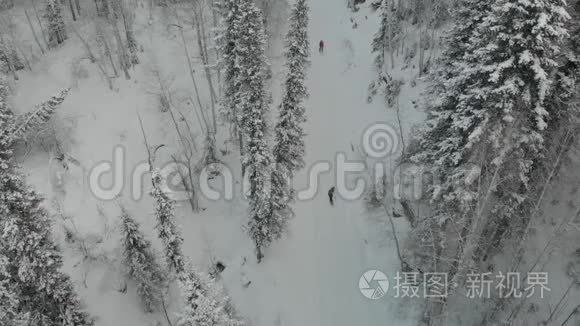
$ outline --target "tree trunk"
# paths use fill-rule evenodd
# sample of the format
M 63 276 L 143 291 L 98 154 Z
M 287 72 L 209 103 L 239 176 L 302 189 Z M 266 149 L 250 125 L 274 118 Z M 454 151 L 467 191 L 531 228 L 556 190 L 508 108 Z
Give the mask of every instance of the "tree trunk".
M 130 60 L 131 65 L 135 65 L 139 63 L 139 59 L 137 53 L 137 46 L 135 38 L 132 23 L 133 25 L 133 19 L 128 18 L 124 8 L 123 4 L 120 4 L 120 9 L 125 31 L 127 41 L 127 45 L 129 50 Z
M 44 54 L 45 53 L 43 47 L 42 47 L 40 42 L 34 29 L 29 15 L 26 9 L 25 11 L 25 15 L 27 19 L 27 21 L 32 32 L 34 38 L 36 42 L 39 47 L 42 54 Z
M 423 38 L 423 32 L 422 27 L 420 24 L 419 33 L 419 76 L 422 76 L 424 67 L 423 68 L 424 63 L 424 59 Z
M 29 71 L 33 70 L 32 69 L 30 61 L 29 62 L 28 58 L 23 50 L 16 44 L 15 45 L 16 49 L 20 52 L 24 60 L 25 64 Z
M 73 20 L 74 21 L 76 21 L 76 16 L 72 0 L 68 0 L 69 6 Z
M 209 59 L 207 56 L 207 52 L 204 51 L 204 45 L 203 39 L 204 35 L 202 34 L 201 27 L 201 22 L 202 16 L 199 11 L 199 7 L 197 7 L 198 11 L 194 9 L 194 13 L 197 17 L 194 17 L 194 25 L 197 36 L 198 41 L 199 53 L 201 57 L 203 62 L 205 75 L 209 86 L 211 103 L 212 114 L 213 132 L 217 134 L 217 127 L 216 108 L 215 108 L 217 100 L 209 67 Z
M 213 28 L 217 28 L 218 26 L 218 19 L 217 14 L 213 0 L 208 0 L 211 2 L 210 6 L 211 4 L 210 10 L 211 8 L 212 16 Z M 218 87 L 218 98 L 221 98 L 221 71 L 218 66 L 216 68 Z M 220 58 L 220 55 L 218 50 L 217 47 L 214 47 L 216 59 L 216 62 L 219 62 Z
M 184 52 L 188 66 L 190 76 L 194 89 L 195 96 L 201 112 L 203 113 L 203 105 L 200 98 L 196 80 L 194 74 L 194 70 L 189 53 L 186 39 L 184 34 L 183 27 L 179 25 L 179 18 L 177 12 L 174 13 L 178 22 L 175 26 L 179 29 L 183 44 Z M 208 125 L 208 133 L 210 129 Z M 215 136 L 215 130 L 214 132 L 214 138 Z
M 118 77 L 119 75 L 117 68 L 116 68 L 112 54 L 111 48 L 110 48 L 108 40 L 103 33 L 104 33 L 100 27 L 96 27 L 101 30 L 100 37 L 102 42 L 105 49 L 105 53 L 107 56 L 114 73 L 115 77 Z
M 12 73 L 14 80 L 19 80 L 15 67 L 14 67 L 12 54 L 7 45 L 2 35 L 0 33 L 0 49 L 6 59 L 8 67 L 8 70 Z
M 81 16 L 81 11 L 80 0 L 75 0 L 76 10 L 78 15 Z
M 36 18 L 41 30 L 41 34 L 46 48 L 47 46 L 47 49 L 49 45 L 47 39 L 46 40 L 46 35 L 43 27 L 42 22 L 39 15 L 35 5 L 34 0 L 31 0 L 32 5 Z
M 119 59 L 121 68 L 123 71 L 126 79 L 129 80 L 131 79 L 128 69 L 129 69 L 130 65 L 128 61 L 128 57 L 125 46 L 121 37 L 119 29 L 116 20 L 110 16 L 109 21 L 113 29 L 114 37 L 115 37 L 117 45 Z
M 93 62 L 97 64 L 97 66 L 103 75 L 103 77 L 107 80 L 109 88 L 109 89 L 113 90 L 113 85 L 111 79 L 108 75 L 102 64 L 100 63 L 94 55 L 90 47 L 90 46 L 78 32 L 73 26 L 72 28 L 73 32 L 81 41 L 81 42 L 84 46 L 90 58 L 92 58 Z

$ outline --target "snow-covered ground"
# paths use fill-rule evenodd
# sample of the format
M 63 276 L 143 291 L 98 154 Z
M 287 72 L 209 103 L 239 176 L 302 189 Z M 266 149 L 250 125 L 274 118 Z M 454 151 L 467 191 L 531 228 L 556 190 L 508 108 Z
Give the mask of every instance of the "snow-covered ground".
M 380 300 L 368 300 L 359 291 L 359 279 L 364 272 L 375 268 L 384 272 L 392 279 L 400 266 L 387 217 L 380 212 L 368 213 L 363 200 L 349 200 L 338 198 L 335 207 L 329 204 L 327 190 L 336 184 L 336 156 L 343 152 L 349 160 L 363 160 L 361 141 L 365 128 L 380 121 L 397 127 L 395 109 L 387 109 L 380 98 L 367 102 L 367 86 L 374 78 L 370 42 L 378 26 L 376 17 L 366 6 L 353 15 L 342 1 L 312 0 L 311 5 L 310 36 L 312 44 L 312 61 L 308 76 L 309 99 L 307 103 L 307 168 L 294 179 L 297 190 L 304 189 L 314 180 L 308 178 L 311 168 L 319 162 L 330 162 L 331 170 L 320 176 L 316 197 L 295 203 L 296 218 L 292 221 L 288 235 L 267 249 L 264 263 L 256 264 L 252 244 L 242 228 L 247 222 L 246 202 L 238 196 L 232 201 L 201 201 L 206 211 L 193 215 L 186 201 L 180 203 L 178 218 L 185 240 L 185 252 L 201 270 L 220 260 L 227 266 L 221 278 L 238 311 L 255 326 L 292 326 L 413 325 L 416 320 L 416 309 L 397 300 L 391 291 Z M 122 203 L 141 224 L 148 237 L 160 248 L 154 229 L 153 205 L 147 193 L 149 185 L 144 181 L 145 196 L 139 201 L 131 201 L 129 184 L 131 168 L 147 159 L 136 111 L 141 114 L 150 144 L 166 144 L 156 162 L 168 162 L 171 154 L 180 149 L 168 114 L 160 112 L 152 93 L 151 67 L 154 61 L 173 83 L 179 108 L 189 117 L 186 100 L 190 91 L 190 83 L 177 34 L 159 22 L 147 24 L 148 13 L 143 8 L 139 14 L 137 33 L 145 51 L 141 56 L 143 62 L 132 72 L 132 80 L 115 79 L 113 92 L 109 90 L 94 65 L 85 60 L 80 64 L 89 75 L 73 81 L 71 63 L 84 56 L 84 50 L 74 36 L 63 47 L 41 59 L 33 71 L 22 73 L 13 99 L 16 110 L 26 111 L 59 89 L 73 84 L 73 89 L 58 115 L 55 129 L 67 139 L 64 150 L 81 163 L 65 171 L 54 165 L 49 154 L 35 149 L 22 163 L 31 183 L 47 196 L 46 205 L 56 212 L 56 202 L 70 220 L 56 219 L 55 232 L 65 253 L 66 272 L 70 274 L 90 313 L 98 318 L 97 326 L 168 324 L 162 313 L 146 315 L 141 311 L 132 286 L 124 293 L 119 265 L 118 204 Z M 125 151 L 125 187 L 119 201 L 100 201 L 87 190 L 86 172 L 99 162 L 112 161 L 115 146 L 122 146 Z M 398 73 L 405 81 L 400 98 L 402 126 L 405 134 L 422 118 L 413 105 L 422 88 L 408 86 L 417 73 L 415 68 Z M 64 242 L 61 226 L 74 227 L 84 235 L 94 257 L 87 259 L 72 245 Z M 236 147 L 219 143 L 220 148 L 228 147 L 231 153 L 221 159 L 235 170 L 239 164 Z M 178 293 L 174 291 L 166 303 L 171 316 L 179 307 Z M 274 84 L 279 84 L 284 76 L 280 64 L 273 59 Z M 324 55 L 318 54 L 318 42 L 321 38 L 326 43 Z M 271 116 L 275 117 L 278 100 L 275 95 Z M 404 222 L 396 227 L 404 239 Z M 196 77 L 203 82 L 202 69 L 197 69 Z M 396 157 L 390 157 L 385 160 L 391 167 Z M 270 52 L 282 53 L 278 47 Z M 354 30 L 351 19 L 359 26 Z
M 237 180 L 234 200 L 201 200 L 202 212 L 193 215 L 187 201 L 179 202 L 177 221 L 185 238 L 184 251 L 198 268 L 206 271 L 219 260 L 227 266 L 219 280 L 227 290 L 240 314 L 253 326 L 341 326 L 416 325 L 420 317 L 422 301 L 396 299 L 392 286 L 400 265 L 388 217 L 380 210 L 369 211 L 363 199 L 338 198 L 334 206 L 329 203 L 327 191 L 341 181 L 337 168 L 337 157 L 343 153 L 348 160 L 370 163 L 361 140 L 366 129 L 373 124 L 384 123 L 392 126 L 399 150 L 403 143 L 399 130 L 399 119 L 407 145 L 413 127 L 425 117 L 415 106 L 427 84 L 418 76 L 417 57 L 403 70 L 402 55 L 396 58 L 397 68 L 389 74 L 404 82 L 400 95 L 400 116 L 378 96 L 369 104 L 367 87 L 376 77 L 370 43 L 378 27 L 378 17 L 364 4 L 357 13 L 350 12 L 345 1 L 311 0 L 309 35 L 312 52 L 307 84 L 310 94 L 307 104 L 306 169 L 294 177 L 295 188 L 303 190 L 316 184 L 315 196 L 294 203 L 295 216 L 286 236 L 267 249 L 262 264 L 256 263 L 253 245 L 244 230 L 247 220 L 247 203 L 241 196 L 239 152 L 234 143 L 225 142 L 227 126 L 221 126 L 218 147 L 221 160 L 232 169 Z M 170 115 L 160 110 L 155 94 L 159 86 L 152 71 L 158 70 L 170 89 L 175 112 L 182 112 L 201 148 L 202 134 L 191 104 L 193 92 L 181 41 L 172 13 L 157 8 L 152 21 L 145 0 L 136 12 L 135 32 L 144 51 L 140 53 L 141 63 L 131 70 L 131 80 L 115 77 L 111 91 L 95 65 L 90 63 L 81 43 L 71 32 L 65 45 L 33 59 L 33 71 L 21 71 L 11 99 L 15 111 L 25 112 L 62 88 L 73 87 L 69 96 L 51 123 L 51 129 L 35 140 L 41 144 L 55 136 L 62 141 L 62 150 L 77 161 L 66 170 L 41 146 L 34 146 L 30 152 L 20 156 L 28 181 L 46 197 L 45 205 L 55 214 L 55 236 L 65 255 L 65 271 L 71 276 L 88 311 L 97 318 L 97 326 L 128 326 L 169 325 L 163 312 L 144 314 L 130 283 L 125 293 L 121 268 L 118 220 L 120 203 L 141 223 L 142 229 L 160 253 L 147 177 L 143 177 L 143 198 L 134 201 L 131 196 L 132 170 L 147 158 L 137 114 L 141 115 L 150 145 L 166 144 L 158 153 L 156 166 L 160 167 L 181 150 Z M 577 210 L 578 175 L 570 161 L 578 162 L 578 153 L 573 153 L 565 164 L 567 168 L 546 196 L 543 210 L 534 224 L 523 265 L 530 265 L 551 239 L 555 239 L 539 265 L 550 273 L 550 290 L 538 315 L 528 315 L 522 325 L 529 325 L 545 318 L 559 303 L 558 311 L 568 311 L 578 303 L 578 291 L 572 291 L 565 301 L 560 300 L 571 284 L 570 269 L 579 267 L 577 243 L 579 230 L 571 226 L 560 232 L 555 232 L 563 219 L 574 217 Z M 87 173 L 99 163 L 112 161 L 115 148 L 124 148 L 122 197 L 111 201 L 98 200 L 87 185 Z M 271 119 L 276 119 L 281 83 L 284 77 L 282 50 L 282 31 L 273 28 L 268 51 L 273 70 Z M 391 289 L 382 299 L 368 300 L 359 290 L 359 277 L 368 270 L 380 270 L 390 277 Z M 188 30 L 186 37 L 203 103 L 210 105 L 193 31 Z M 173 286 L 165 303 L 174 325 L 180 302 L 177 290 Z M 22 12 L 28 4 L 18 3 L 14 11 L 18 30 L 28 31 Z M 395 224 L 400 241 L 404 242 L 408 225 L 403 219 L 397 219 Z M 78 232 L 84 239 L 75 243 L 65 241 L 64 228 Z M 343 179 L 349 187 L 353 187 L 357 176 L 370 176 L 372 166 L 367 163 L 367 171 Z M 392 176 L 397 154 L 381 159 Z M 467 325 L 472 324 L 471 315 L 459 314 L 461 318 L 448 324 Z M 406 41 L 409 48 L 418 40 L 412 26 Z M 311 173 L 326 163 L 331 169 L 312 178 Z M 89 39 L 91 27 L 78 23 L 76 27 Z M 31 36 L 23 32 L 24 48 L 34 46 Z M 319 40 L 326 42 L 324 54 L 317 53 Z M 551 322 L 561 322 L 567 315 L 557 313 Z M 496 267 L 508 266 L 499 254 Z M 450 310 L 469 309 L 459 303 Z M 104 184 L 111 181 L 110 174 L 102 180 Z M 284 15 L 285 8 L 278 11 L 276 17 Z M 186 128 L 184 121 L 179 120 L 180 127 Z

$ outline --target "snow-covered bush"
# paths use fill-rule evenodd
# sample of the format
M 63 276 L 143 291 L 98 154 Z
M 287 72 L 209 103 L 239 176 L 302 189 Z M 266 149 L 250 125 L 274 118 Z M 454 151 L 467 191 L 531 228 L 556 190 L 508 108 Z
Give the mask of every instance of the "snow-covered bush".
M 373 179 L 373 181 L 368 187 L 365 194 L 365 203 L 368 209 L 375 209 L 382 208 L 384 204 L 385 194 L 386 196 L 387 183 L 387 179 L 386 174 Z
M 372 102 L 374 96 L 380 93 L 383 97 L 385 102 L 388 106 L 388 107 L 392 107 L 396 104 L 396 100 L 399 96 L 403 82 L 397 79 L 393 79 L 389 74 L 383 72 L 379 72 L 377 80 L 370 83 L 368 91 L 369 93 L 367 100 L 369 103 Z
M 189 266 L 186 271 L 180 277 L 180 286 L 184 303 L 180 313 L 179 326 L 209 326 L 244 325 L 244 323 L 236 318 L 228 298 L 219 284 L 206 275 L 195 270 L 193 267 Z

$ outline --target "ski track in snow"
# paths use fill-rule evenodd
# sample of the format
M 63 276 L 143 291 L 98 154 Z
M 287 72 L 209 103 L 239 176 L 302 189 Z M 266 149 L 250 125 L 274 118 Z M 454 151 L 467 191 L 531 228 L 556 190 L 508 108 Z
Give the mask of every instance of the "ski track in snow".
M 268 249 L 266 261 L 256 269 L 265 268 L 273 279 L 283 275 L 274 288 L 260 288 L 255 302 L 260 306 L 280 309 L 282 325 L 289 326 L 307 325 L 334 326 L 364 325 L 368 326 L 413 324 L 407 320 L 397 320 L 394 312 L 397 303 L 390 292 L 380 300 L 370 300 L 362 296 L 358 287 L 358 279 L 367 270 L 378 269 L 393 277 L 400 266 L 393 243 L 385 248 L 373 248 L 379 240 L 370 239 L 365 243 L 367 233 L 376 226 L 371 224 L 364 209 L 363 201 L 346 201 L 338 197 L 334 207 L 330 205 L 327 194 L 328 189 L 335 185 L 335 160 L 337 153 L 345 153 L 350 161 L 359 158 L 351 149 L 351 144 L 359 149 L 364 129 L 373 123 L 384 121 L 394 121 L 394 112 L 387 111 L 380 98 L 369 105 L 366 100 L 367 96 L 366 86 L 374 77 L 370 44 L 377 27 L 374 19 L 365 20 L 366 8 L 354 15 L 360 19 L 358 29 L 352 29 L 350 20 L 351 14 L 342 1 L 332 2 L 318 0 L 311 2 L 310 37 L 312 48 L 311 66 L 309 71 L 307 85 L 311 96 L 307 102 L 306 145 L 306 169 L 296 177 L 295 185 L 298 190 L 304 189 L 309 167 L 319 161 L 331 162 L 332 170 L 321 175 L 316 197 L 310 200 L 296 203 L 294 208 L 296 216 L 291 225 L 290 235 Z M 324 55 L 318 54 L 318 42 L 322 39 L 325 43 Z M 257 325 L 271 325 L 261 315 Z M 268 284 L 255 284 L 258 288 Z

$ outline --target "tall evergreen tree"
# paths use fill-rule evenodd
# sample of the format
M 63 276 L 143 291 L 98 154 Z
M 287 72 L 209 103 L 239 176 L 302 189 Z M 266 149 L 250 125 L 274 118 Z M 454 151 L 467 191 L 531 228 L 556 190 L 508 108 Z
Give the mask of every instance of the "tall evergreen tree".
M 44 18 L 46 19 L 49 39 L 49 45 L 53 47 L 57 45 L 62 44 L 67 38 L 66 29 L 62 12 L 61 2 L 57 0 L 45 0 L 45 11 Z
M 163 179 L 159 171 L 153 170 L 153 184 L 152 195 L 156 202 L 156 215 L 158 222 L 157 229 L 164 246 L 164 250 L 168 265 L 175 271 L 182 294 L 185 300 L 180 315 L 180 326 L 224 325 L 235 324 L 233 317 L 233 309 L 228 299 L 217 286 L 213 284 L 212 280 L 206 278 L 188 263 L 183 255 L 182 246 L 183 240 L 174 222 L 174 201 L 164 192 L 161 186 Z
M 293 7 L 289 20 L 289 28 L 286 37 L 286 65 L 287 73 L 284 88 L 284 93 L 280 109 L 278 121 L 275 128 L 275 139 L 276 143 L 273 152 L 276 165 L 273 172 L 271 184 L 272 194 L 272 219 L 280 221 L 281 229 L 285 228 L 288 219 L 294 214 L 289 204 L 293 199 L 294 192 L 289 181 L 295 172 L 303 168 L 305 164 L 303 158 L 305 151 L 304 137 L 305 133 L 302 125 L 306 120 L 305 108 L 303 102 L 308 96 L 308 91 L 304 84 L 306 75 L 306 69 L 309 63 L 310 48 L 308 36 L 309 9 L 305 0 L 298 0 Z
M 378 9 L 381 17 L 379 30 L 377 32 L 374 36 L 372 43 L 372 52 L 376 54 L 375 63 L 376 68 L 382 72 L 386 63 L 385 54 L 388 52 L 390 56 L 390 61 L 391 69 L 394 69 L 394 49 L 396 48 L 399 38 L 401 37 L 403 20 L 401 20 L 401 16 L 396 10 L 395 4 L 393 0 L 382 0 Z
M 19 301 L 15 292 L 13 284 L 10 281 L 10 275 L 8 272 L 8 258 L 4 256 L 0 250 L 0 325 L 24 326 L 29 325 L 30 321 L 29 314 L 27 313 L 19 312 Z
M 304 139 L 305 133 L 302 125 L 306 120 L 304 101 L 308 96 L 308 91 L 305 85 L 306 70 L 309 63 L 310 49 L 308 34 L 308 13 L 309 9 L 306 0 L 297 0 L 293 8 L 289 21 L 289 28 L 286 37 L 286 79 L 284 85 L 284 91 L 277 124 L 275 128 L 276 144 L 273 151 L 276 163 L 284 166 L 292 173 L 304 168 L 304 158 L 305 148 Z
M 168 266 L 178 275 L 184 272 L 185 265 L 183 259 L 182 247 L 183 239 L 175 222 L 175 211 L 174 209 L 175 201 L 168 196 L 162 189 L 163 177 L 158 170 L 153 170 L 152 181 L 153 187 L 151 194 L 155 201 L 155 213 L 157 221 L 156 227 L 158 232 L 159 237 L 163 243 L 164 249 L 164 253 Z
M 477 0 L 461 0 L 453 14 L 454 26 L 447 40 L 447 47 L 435 76 L 435 82 L 429 93 L 428 104 L 429 120 L 412 147 L 411 159 L 420 164 L 428 164 L 434 168 L 433 173 L 444 178 L 429 188 L 434 210 L 429 223 L 421 223 L 433 233 L 434 228 L 442 228 L 439 239 L 432 239 L 439 245 L 432 257 L 447 257 L 422 268 L 427 270 L 437 267 L 448 273 L 451 285 L 469 269 L 478 269 L 488 255 L 488 249 L 502 241 L 501 235 L 509 229 L 517 230 L 529 216 L 538 186 L 533 183 L 544 179 L 532 177 L 548 165 L 546 144 L 553 143 L 558 134 L 555 127 L 568 114 L 567 109 L 551 100 L 558 92 L 558 63 L 562 39 L 568 34 L 563 25 L 568 16 L 561 0 L 534 0 L 528 1 L 506 0 L 487 1 Z M 447 228 L 460 229 L 460 237 L 450 239 Z M 434 303 L 428 316 L 441 313 Z
M 228 298 L 223 292 L 222 288 L 211 279 L 204 274 L 200 273 L 190 266 L 186 270 L 180 277 L 180 284 L 182 295 L 184 300 L 184 304 L 180 314 L 179 326 L 209 326 L 232 325 L 241 325 L 242 323 L 233 316 L 233 312 Z
M 4 129 L 8 124 L 8 122 L 12 120 L 13 116 L 12 111 L 8 107 L 7 103 L 6 103 L 9 92 L 8 84 L 5 77 L 0 73 L 0 130 L 4 130 Z
M 93 321 L 89 317 L 81 308 L 70 278 L 61 272 L 62 259 L 51 237 L 51 222 L 46 210 L 41 207 L 41 199 L 24 181 L 12 160 L 12 144 L 32 128 L 37 127 L 48 120 L 53 112 L 63 101 L 68 91 L 64 91 L 43 104 L 36 110 L 24 116 L 24 119 L 14 119 L 7 122 L 0 118 L 0 123 L 9 125 L 1 130 L 0 139 L 0 256 L 4 262 L 3 273 L 0 273 L 0 283 L 6 286 L 18 301 L 12 308 L 17 317 L 26 316 L 32 325 L 92 325 Z M 5 101 L 1 98 L 0 103 Z
M 155 255 L 151 247 L 151 243 L 147 240 L 143 236 L 136 221 L 122 208 L 121 223 L 121 229 L 122 241 L 124 250 L 123 255 L 123 263 L 127 276 L 136 283 L 137 292 L 146 311 L 153 312 L 159 306 L 162 301 L 162 295 L 165 279 L 161 267 L 157 264 Z
M 401 13 L 396 10 L 400 10 L 401 6 L 395 7 L 395 2 L 392 0 L 380 0 L 371 4 L 372 8 L 378 10 L 381 18 L 379 30 L 374 35 L 371 45 L 372 52 L 375 56 L 374 64 L 377 71 L 375 79 L 371 81 L 368 87 L 368 91 L 369 95 L 366 101 L 371 102 L 380 90 L 386 101 L 388 106 L 392 106 L 400 90 L 400 81 L 394 79 L 386 72 L 388 65 L 392 71 L 395 65 L 394 56 L 402 35 L 402 27 L 404 22 Z M 387 63 L 387 53 L 390 59 L 390 64 Z
M 282 234 L 284 220 L 272 219 L 272 196 L 270 190 L 272 171 L 273 158 L 266 140 L 267 127 L 266 122 L 266 114 L 270 103 L 265 87 L 265 72 L 267 65 L 267 59 L 265 55 L 265 36 L 262 15 L 259 9 L 249 0 L 241 0 L 240 5 L 241 16 L 240 25 L 240 30 L 253 32 L 240 34 L 236 48 L 239 54 L 236 58 L 236 66 L 240 68 L 240 72 L 237 82 L 239 86 L 238 102 L 235 110 L 239 114 L 245 145 L 243 164 L 248 169 L 247 173 L 250 183 L 250 212 L 249 233 L 256 246 L 258 261 L 262 259 L 262 249 Z
M 531 196 L 527 192 L 533 189 L 530 178 L 534 170 L 541 166 L 545 151 L 544 142 L 550 136 L 548 125 L 555 122 L 562 113 L 547 100 L 554 91 L 553 84 L 561 41 L 567 33 L 563 25 L 568 16 L 560 0 L 537 0 L 522 2 L 515 0 L 498 0 L 494 2 L 467 0 L 456 14 L 456 25 L 451 35 L 449 48 L 446 52 L 439 78 L 432 94 L 440 98 L 430 109 L 431 116 L 414 152 L 413 158 L 416 162 L 434 164 L 438 174 L 445 177 L 442 183 L 430 188 L 436 208 L 433 217 L 440 226 L 450 221 L 463 226 L 464 231 L 451 267 L 451 278 L 461 270 L 474 266 L 483 255 L 476 259 L 474 254 L 486 226 L 499 220 L 509 224 L 514 218 L 528 210 Z M 474 176 L 468 167 L 473 161 L 482 167 Z
M 223 0 L 217 4 L 218 9 L 222 16 L 219 33 L 217 33 L 216 42 L 220 56 L 219 67 L 224 70 L 223 87 L 223 93 L 220 106 L 220 112 L 224 120 L 228 122 L 232 127 L 232 133 L 239 137 L 242 142 L 241 132 L 240 113 L 236 111 L 237 106 L 240 86 L 239 81 L 240 67 L 235 64 L 239 61 L 238 43 L 240 36 L 243 32 L 240 28 L 240 22 L 242 15 L 240 8 L 241 0 Z
M 468 58 L 476 49 L 473 40 L 481 36 L 480 26 L 486 16 L 490 14 L 492 2 L 479 0 L 460 0 L 453 12 L 454 25 L 446 39 L 446 48 L 442 56 L 440 67 L 432 74 L 433 84 L 427 94 L 427 109 L 429 116 L 426 123 L 426 127 L 417 139 L 419 143 L 417 147 L 416 159 L 425 162 L 432 162 L 441 167 L 455 166 L 460 162 L 465 136 L 462 128 L 453 127 L 455 119 L 462 119 L 455 111 L 461 96 L 470 85 L 485 77 L 470 68 L 475 65 Z
M 449 3 L 445 0 L 436 0 L 431 4 L 432 8 L 432 16 L 429 24 L 431 28 L 435 29 L 439 28 L 448 20 L 450 16 L 449 7 Z

